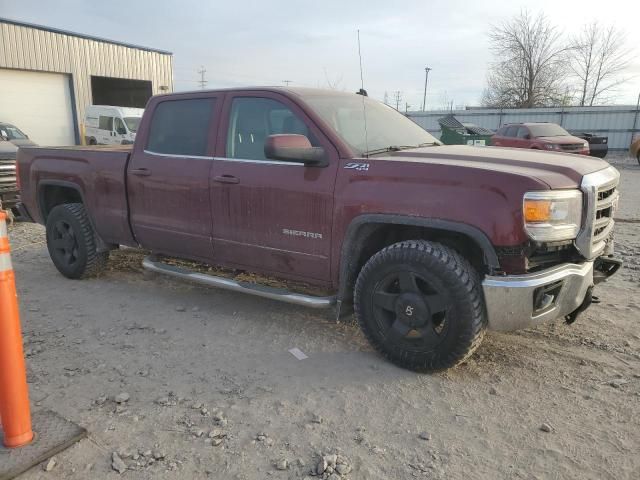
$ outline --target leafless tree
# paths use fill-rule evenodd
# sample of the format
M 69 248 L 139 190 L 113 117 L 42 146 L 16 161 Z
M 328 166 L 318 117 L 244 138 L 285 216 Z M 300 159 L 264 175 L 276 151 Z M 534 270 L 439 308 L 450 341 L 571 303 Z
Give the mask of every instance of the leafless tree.
M 572 72 L 578 82 L 578 104 L 582 106 L 587 105 L 591 106 L 600 101 L 607 100 L 609 95 L 613 93 L 617 87 L 626 81 L 621 75 L 628 65 L 630 60 L 630 53 L 625 44 L 626 40 L 624 35 L 616 30 L 613 26 L 605 27 L 595 22 L 584 26 L 583 30 L 570 40 L 570 64 Z
M 326 87 L 331 90 L 345 90 L 342 86 L 343 80 L 343 75 L 340 75 L 336 77 L 332 80 L 329 76 L 326 68 L 324 68 L 324 72 L 326 83 Z
M 489 36 L 492 50 L 497 60 L 491 66 L 487 80 L 487 87 L 483 95 L 483 104 L 487 106 L 524 108 L 553 105 L 558 103 L 565 93 L 566 48 L 561 42 L 561 35 L 542 13 L 534 16 L 524 9 L 519 15 L 508 21 L 492 27 Z

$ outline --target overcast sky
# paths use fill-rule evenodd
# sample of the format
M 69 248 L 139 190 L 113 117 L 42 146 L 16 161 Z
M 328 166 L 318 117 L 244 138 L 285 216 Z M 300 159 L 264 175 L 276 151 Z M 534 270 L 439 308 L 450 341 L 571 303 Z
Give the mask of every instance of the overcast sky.
M 0 0 L 0 16 L 170 51 L 174 53 L 174 78 L 176 90 L 196 89 L 200 65 L 204 65 L 209 88 L 245 85 L 282 85 L 285 79 L 293 85 L 326 87 L 330 84 L 353 92 L 360 87 L 356 31 L 360 28 L 365 87 L 374 98 L 382 99 L 386 90 L 391 100 L 394 91 L 401 90 L 403 98 L 413 109 L 421 105 L 425 66 L 431 67 L 427 97 L 427 108 L 440 108 L 453 99 L 454 105 L 477 105 L 484 87 L 487 69 L 492 57 L 488 47 L 487 32 L 491 25 L 513 16 L 526 6 L 534 13 L 541 11 L 567 35 L 577 31 L 583 24 L 597 19 L 604 24 L 613 24 L 626 33 L 633 60 L 627 76 L 631 78 L 619 92 L 617 103 L 635 104 L 640 90 L 640 0 L 578 1 L 551 0 L 525 1 L 429 1 L 269 0 L 257 1 L 153 0 L 90 2 L 79 0 L 36 1 L 32 0 Z

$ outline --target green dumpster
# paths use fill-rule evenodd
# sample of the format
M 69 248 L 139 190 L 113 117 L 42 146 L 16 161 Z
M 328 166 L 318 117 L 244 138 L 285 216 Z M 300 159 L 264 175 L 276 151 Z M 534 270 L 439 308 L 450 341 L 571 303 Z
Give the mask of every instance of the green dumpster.
M 448 115 L 438 120 L 441 128 L 441 135 L 440 140 L 447 145 L 491 145 L 491 136 L 495 133 L 488 129 L 469 123 L 464 124 L 459 121 L 452 115 Z

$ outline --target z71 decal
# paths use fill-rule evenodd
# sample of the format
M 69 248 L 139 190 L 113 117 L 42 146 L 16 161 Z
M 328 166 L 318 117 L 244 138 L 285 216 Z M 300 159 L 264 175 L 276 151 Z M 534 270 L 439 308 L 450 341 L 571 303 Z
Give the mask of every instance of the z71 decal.
M 347 169 L 354 169 L 360 171 L 368 171 L 369 167 L 369 163 L 361 163 L 351 162 L 346 164 L 344 168 Z

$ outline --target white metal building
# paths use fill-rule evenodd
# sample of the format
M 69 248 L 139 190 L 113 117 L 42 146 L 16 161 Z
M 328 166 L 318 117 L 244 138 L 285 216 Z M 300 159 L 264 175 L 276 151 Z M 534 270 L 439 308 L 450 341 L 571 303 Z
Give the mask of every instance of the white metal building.
M 93 104 L 112 105 L 143 108 L 151 95 L 173 91 L 173 58 L 170 52 L 152 49 L 0 18 L 0 122 L 14 124 L 39 145 L 70 145 L 80 143 L 81 127 L 86 106 Z

